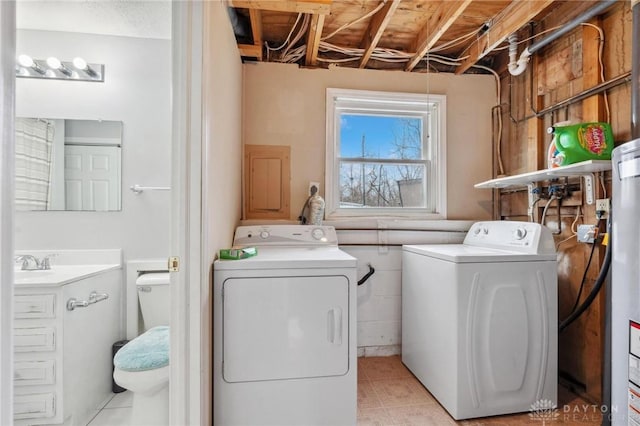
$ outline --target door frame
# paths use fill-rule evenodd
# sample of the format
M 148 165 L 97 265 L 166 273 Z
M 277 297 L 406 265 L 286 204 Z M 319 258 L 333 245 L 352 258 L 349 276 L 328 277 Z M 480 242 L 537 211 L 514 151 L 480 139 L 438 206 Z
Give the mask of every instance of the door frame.
M 210 351 L 203 333 L 210 332 L 203 325 L 208 317 L 202 302 L 203 297 L 208 287 L 208 275 L 202 273 L 203 261 L 202 162 L 203 154 L 202 83 L 204 8 L 202 1 L 173 2 L 172 9 L 172 157 L 172 192 L 171 255 L 180 257 L 179 270 L 171 273 L 171 322 L 172 332 L 170 344 L 171 361 L 170 380 L 170 424 L 181 425 L 201 425 L 211 418 L 211 404 L 205 403 L 210 392 L 205 375 L 211 374 L 207 366 Z
M 201 202 L 202 100 L 202 77 L 203 3 L 189 1 L 172 3 L 172 76 L 173 110 L 172 149 L 174 158 L 172 166 L 172 198 L 171 251 L 182 259 L 181 271 L 172 273 L 172 302 L 171 315 L 172 323 L 170 389 L 170 424 L 199 425 L 210 416 L 210 404 L 206 404 L 200 394 L 208 394 L 206 387 L 207 380 L 202 378 L 203 368 L 208 362 L 207 356 L 202 357 L 201 336 L 207 332 L 202 326 L 201 291 L 209 284 L 202 282 L 202 206 Z M 12 337 L 13 313 L 14 191 L 14 149 L 15 89 L 16 6 L 14 1 L 0 1 L 0 143 L 0 255 L 0 335 Z M 13 424 L 13 376 L 12 372 L 13 340 L 4 338 L 0 342 L 0 424 Z
M 0 424 L 13 424 L 13 289 L 14 223 L 14 157 L 15 84 L 16 21 L 16 5 L 14 1 L 0 1 L 0 141 L 1 145 L 0 156 L 0 291 L 0 356 Z

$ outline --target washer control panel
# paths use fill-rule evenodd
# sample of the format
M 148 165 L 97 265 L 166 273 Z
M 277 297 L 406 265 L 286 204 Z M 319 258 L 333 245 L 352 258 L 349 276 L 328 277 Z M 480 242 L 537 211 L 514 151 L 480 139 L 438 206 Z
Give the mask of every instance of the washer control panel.
M 464 244 L 519 251 L 526 253 L 536 254 L 555 253 L 555 248 L 552 234 L 549 229 L 537 223 L 509 221 L 489 221 L 474 223 L 465 237 Z
M 338 242 L 337 235 L 334 226 L 296 225 L 258 225 L 254 226 L 240 226 L 236 228 L 234 239 L 233 247 L 260 246 L 337 246 Z

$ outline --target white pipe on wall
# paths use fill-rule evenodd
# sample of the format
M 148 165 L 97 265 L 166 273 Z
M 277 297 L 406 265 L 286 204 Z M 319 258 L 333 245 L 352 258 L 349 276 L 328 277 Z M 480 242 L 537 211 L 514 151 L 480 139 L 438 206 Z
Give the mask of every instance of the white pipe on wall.
M 513 34 L 508 37 L 509 45 L 509 56 L 510 60 L 508 65 L 508 69 L 511 75 L 516 76 L 522 74 L 525 70 L 530 59 L 531 53 L 529 53 L 528 48 L 524 49 L 519 59 L 517 59 L 517 44 L 518 39 L 516 34 Z
M 551 43 L 583 23 L 596 16 L 602 13 L 611 6 L 616 3 L 616 0 L 602 0 L 594 6 L 565 24 L 557 30 L 530 45 L 521 53 L 520 57 L 516 62 L 517 48 L 517 38 L 513 35 L 508 38 L 510 43 L 509 50 L 510 62 L 507 67 L 512 75 L 518 75 L 525 71 L 530 56 L 545 46 Z

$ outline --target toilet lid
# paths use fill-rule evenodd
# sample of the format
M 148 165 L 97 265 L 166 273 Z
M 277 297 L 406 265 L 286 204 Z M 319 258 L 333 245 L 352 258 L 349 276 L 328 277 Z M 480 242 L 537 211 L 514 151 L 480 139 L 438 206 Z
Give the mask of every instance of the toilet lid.
M 113 361 L 116 368 L 125 371 L 142 371 L 160 368 L 169 365 L 169 326 L 158 326 L 150 329 L 128 343 L 117 352 Z

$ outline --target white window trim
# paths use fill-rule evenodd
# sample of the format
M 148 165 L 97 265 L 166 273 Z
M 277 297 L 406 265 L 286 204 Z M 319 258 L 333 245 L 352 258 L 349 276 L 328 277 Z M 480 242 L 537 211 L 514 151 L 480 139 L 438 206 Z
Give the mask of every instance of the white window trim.
M 370 91 L 346 89 L 326 88 L 326 150 L 325 173 L 325 198 L 326 204 L 325 215 L 326 219 L 334 219 L 346 217 L 402 217 L 426 219 L 447 219 L 446 206 L 446 95 Z M 435 151 L 432 156 L 435 164 L 435 170 L 431 177 L 436 179 L 434 187 L 435 212 L 430 212 L 426 209 L 412 208 L 385 208 L 343 209 L 339 208 L 339 194 L 335 187 L 339 179 L 339 166 L 336 156 L 338 150 L 337 146 L 335 114 L 335 99 L 340 98 L 351 98 L 359 100 L 371 100 L 383 103 L 405 102 L 414 100 L 421 103 L 425 101 L 437 105 L 437 111 L 435 135 L 437 143 L 431 147 Z

